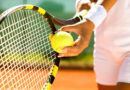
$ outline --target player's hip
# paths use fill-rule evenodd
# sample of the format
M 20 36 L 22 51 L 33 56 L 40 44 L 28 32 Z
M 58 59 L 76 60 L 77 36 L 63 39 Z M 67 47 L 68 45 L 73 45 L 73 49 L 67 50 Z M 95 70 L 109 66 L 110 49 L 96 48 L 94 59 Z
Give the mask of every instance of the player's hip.
M 110 48 L 109 49 L 109 50 L 112 49 L 112 51 L 116 49 L 114 48 L 119 49 L 123 50 L 123 52 L 127 52 L 130 51 L 130 28 L 128 29 L 129 28 L 124 29 L 126 28 L 122 29 L 119 29 L 115 28 L 117 29 L 112 29 L 112 27 L 110 28 L 106 28 L 108 29 L 102 28 L 104 29 L 95 30 L 95 46 L 100 46 L 105 48 L 106 49 Z

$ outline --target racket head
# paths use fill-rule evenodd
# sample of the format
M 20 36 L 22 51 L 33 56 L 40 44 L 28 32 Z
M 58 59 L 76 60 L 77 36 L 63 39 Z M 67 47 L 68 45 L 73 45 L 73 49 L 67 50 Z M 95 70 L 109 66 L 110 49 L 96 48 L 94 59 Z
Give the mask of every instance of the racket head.
M 0 68 L 1 72 L 0 78 L 1 78 L 0 82 L 1 82 L 0 88 L 3 89 L 22 89 L 27 89 L 34 86 L 35 88 L 35 85 L 28 80 L 25 79 L 24 84 L 20 83 L 16 82 L 14 82 L 15 77 L 19 79 L 19 82 L 21 82 L 23 77 L 27 78 L 26 75 L 21 76 L 22 78 L 16 73 L 18 72 L 22 73 L 22 70 L 25 70 L 25 74 L 30 71 L 33 70 L 32 72 L 36 70 L 43 71 L 41 74 L 46 75 L 46 77 L 41 79 L 41 81 L 40 86 L 39 90 L 41 87 L 45 90 L 49 90 L 56 76 L 59 66 L 60 59 L 57 57 L 58 55 L 51 47 L 51 46 L 49 42 L 49 36 L 50 34 L 54 34 L 56 30 L 55 25 L 54 27 L 52 16 L 43 9 L 39 7 L 31 5 L 21 5 L 12 8 L 6 11 L 0 15 L 0 36 L 1 34 L 0 43 Z M 39 74 L 35 74 L 31 79 L 35 79 L 34 81 L 38 83 L 37 79 L 38 80 L 40 80 L 34 77 L 38 75 Z M 42 60 L 36 61 L 37 58 L 34 56 L 36 56 L 43 59 Z M 14 84 L 14 83 L 16 84 L 10 87 L 9 85 Z M 30 74 L 27 75 L 31 77 L 31 72 Z M 49 28 L 49 30 L 45 29 L 43 28 Z M 22 84 L 24 86 L 19 86 L 19 83 L 20 85 Z M 50 65 L 45 63 L 50 63 Z M 46 70 L 44 73 L 44 68 Z M 26 86 L 28 84 L 31 86 Z M 13 72 L 12 70 L 17 71 Z M 42 75 L 41 76 L 39 75 L 40 79 Z M 46 45 L 43 43 L 47 43 Z M 40 55 L 36 55 L 39 54 L 40 52 Z M 5 86 L 3 85 L 6 84 Z

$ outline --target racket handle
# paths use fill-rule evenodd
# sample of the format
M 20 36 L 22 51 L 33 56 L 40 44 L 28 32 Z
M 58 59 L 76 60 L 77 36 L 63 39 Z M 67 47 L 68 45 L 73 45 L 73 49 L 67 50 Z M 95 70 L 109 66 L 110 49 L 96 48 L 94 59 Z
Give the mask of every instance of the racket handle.
M 62 26 L 75 24 L 83 20 L 83 17 L 86 16 L 86 15 L 88 11 L 87 10 L 83 10 L 77 14 L 74 18 L 67 20 L 63 20 L 53 17 L 52 18 L 53 22 L 57 25 Z
M 76 18 L 68 20 L 63 20 L 56 18 L 54 18 L 52 19 L 55 24 L 61 26 L 69 25 L 74 24 L 80 21 L 80 20 L 77 16 Z

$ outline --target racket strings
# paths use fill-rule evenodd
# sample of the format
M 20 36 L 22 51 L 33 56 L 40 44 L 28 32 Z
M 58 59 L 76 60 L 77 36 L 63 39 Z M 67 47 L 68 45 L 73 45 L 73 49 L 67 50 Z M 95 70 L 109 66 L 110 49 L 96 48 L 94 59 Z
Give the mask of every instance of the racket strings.
M 48 76 L 48 72 L 50 72 L 50 69 L 53 64 L 53 60 L 57 57 L 56 56 L 50 45 L 50 43 L 48 39 L 48 37 L 51 33 L 51 31 L 50 27 L 44 17 L 34 11 L 28 10 L 24 10 L 26 11 L 20 10 L 22 11 L 18 11 L 12 14 L 2 23 L 1 27 L 0 36 L 1 34 L 0 45 L 0 56 L 1 54 L 0 60 L 0 64 L 1 68 L 0 75 L 0 80 L 1 86 L 0 84 L 0 89 L 19 89 L 40 88 L 38 89 L 42 88 L 46 81 Z
M 22 25 L 22 24 L 21 25 L 18 25 L 19 23 L 21 23 L 23 20 L 21 20 L 21 22 L 18 23 L 16 23 L 3 29 L 4 32 L 3 33 L 6 33 L 4 36 L 10 35 L 10 33 L 13 33 L 13 31 L 10 31 L 9 33 L 6 33 L 6 31 L 4 31 L 4 30 L 10 29 L 12 27 L 16 26 L 17 27 L 16 25 L 18 25 L 20 27 L 17 28 L 12 30 L 17 30 L 23 28 L 23 26 L 27 26 L 29 24 L 33 23 L 33 21 L 38 20 L 38 18 L 28 23 Z M 33 25 L 31 27 L 27 28 L 28 29 L 32 28 L 35 25 Z M 37 23 L 37 25 L 44 21 L 39 22 L 39 23 Z M 51 28 L 48 26 L 46 28 Z M 48 23 L 44 24 L 47 25 Z M 6 23 L 8 20 L 6 20 Z M 40 17 L 39 20 L 40 20 Z M 5 27 L 5 26 L 4 27 Z
M 21 38 L 24 40 L 24 38 L 22 36 Z M 32 33 L 28 33 L 26 34 L 30 34 Z M 3 42 L 3 44 L 5 43 L 7 42 Z M 14 37 L 10 38 L 11 39 Z M 42 28 L 42 27 L 41 26 L 41 28 Z M 30 28 L 29 27 L 29 29 L 30 29 Z M 32 32 L 33 32 L 33 31 L 32 30 Z M 9 34 L 10 34 L 10 33 L 9 32 Z M 16 35 L 17 35 L 17 34 L 16 33 Z M 47 35 L 46 34 L 46 36 L 47 36 Z
M 17 35 L 15 36 L 20 38 L 18 39 L 24 39 L 22 41 L 25 39 L 23 37 L 19 37 L 19 35 Z M 9 41 L 6 41 L 2 43 L 2 45 L 8 42 Z M 46 37 L 47 37 L 47 35 L 43 36 Z M 14 37 L 10 38 L 12 40 L 13 38 Z M 43 28 L 41 27 L 37 29 Z M 28 33 L 28 34 L 32 34 L 30 33 L 32 32 Z M 12 44 L 13 42 L 10 43 Z M 16 41 L 15 39 L 14 41 Z M 6 48 L 5 46 L 4 48 Z M 5 37 L 6 39 L 6 36 Z M 38 37 L 39 37 L 39 36 L 38 35 Z M 36 37 L 35 36 L 35 38 L 36 38 Z M 19 43 L 18 42 L 18 44 L 19 44 Z M 7 44 L 7 46 L 8 46 L 8 45 Z
M 33 40 L 36 40 L 37 36 L 36 38 Z M 31 34 L 30 32 L 29 34 Z M 30 38 L 30 37 L 29 36 L 29 38 Z M 23 40 L 24 40 L 24 39 L 23 38 Z M 47 43 L 48 43 L 48 42 L 47 41 Z M 31 44 L 32 44 L 32 43 L 31 42 Z

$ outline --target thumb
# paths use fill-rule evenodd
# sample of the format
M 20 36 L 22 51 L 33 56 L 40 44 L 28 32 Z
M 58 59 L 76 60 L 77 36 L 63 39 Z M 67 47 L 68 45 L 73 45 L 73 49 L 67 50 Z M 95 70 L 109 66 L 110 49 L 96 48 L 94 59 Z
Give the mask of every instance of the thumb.
M 69 26 L 65 26 L 58 30 L 59 31 L 65 31 L 70 32 L 74 32 L 78 34 L 77 29 L 77 27 L 76 26 L 68 25 Z

